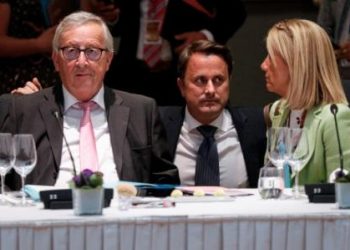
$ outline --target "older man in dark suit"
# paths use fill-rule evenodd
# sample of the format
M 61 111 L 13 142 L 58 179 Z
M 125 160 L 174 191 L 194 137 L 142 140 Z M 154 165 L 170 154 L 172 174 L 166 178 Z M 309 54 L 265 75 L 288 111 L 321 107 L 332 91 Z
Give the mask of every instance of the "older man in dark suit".
M 72 153 L 78 171 L 90 167 L 103 172 L 106 181 L 122 180 L 157 183 L 179 183 L 177 168 L 169 161 L 169 155 L 165 149 L 164 132 L 158 113 L 155 101 L 150 98 L 110 89 L 103 86 L 103 78 L 110 65 L 113 55 L 113 46 L 112 37 L 106 25 L 101 18 L 86 12 L 78 12 L 65 17 L 57 28 L 53 42 L 53 51 L 52 58 L 56 69 L 61 77 L 62 85 L 51 87 L 33 94 L 12 98 L 9 115 L 5 116 L 2 131 L 17 133 L 26 133 L 33 134 L 36 143 L 38 155 L 37 165 L 26 179 L 26 183 L 63 186 L 72 178 L 73 168 L 70 154 Z M 87 137 L 91 136 L 93 143 L 83 145 L 86 136 L 82 137 L 82 128 L 90 127 Z M 15 189 L 19 188 L 19 183 L 15 181 L 8 185 Z M 91 157 L 92 160 L 84 163 L 84 160 Z M 86 150 L 91 145 L 91 150 Z
M 187 47 L 180 56 L 178 85 L 183 96 L 186 101 L 186 107 L 161 107 L 161 115 L 167 131 L 168 140 L 174 163 L 178 166 L 181 184 L 190 185 L 219 185 L 227 187 L 257 187 L 259 168 L 263 166 L 266 143 L 265 132 L 265 126 L 262 109 L 258 108 L 245 108 L 229 107 L 227 103 L 229 95 L 229 79 L 232 69 L 232 62 L 230 51 L 225 47 L 209 41 L 196 41 Z M 202 127 L 206 130 L 213 130 L 213 137 L 207 139 Z M 204 154 L 200 153 L 206 146 L 208 150 Z

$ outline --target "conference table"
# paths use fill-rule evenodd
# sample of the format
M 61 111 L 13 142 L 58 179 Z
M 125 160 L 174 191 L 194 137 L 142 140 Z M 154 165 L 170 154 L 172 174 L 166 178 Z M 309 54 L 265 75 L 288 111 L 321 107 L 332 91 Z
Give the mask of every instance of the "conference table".
M 0 250 L 30 250 L 34 249 L 77 250 L 81 249 L 126 250 L 221 250 L 253 250 L 277 249 L 298 250 L 307 249 L 314 250 L 329 249 L 333 250 L 350 249 L 350 210 L 338 209 L 336 203 L 309 203 L 306 198 L 297 200 L 292 199 L 262 200 L 255 189 L 244 189 L 253 195 L 232 198 L 190 199 L 179 199 L 173 207 L 164 207 L 148 208 L 140 206 L 124 211 L 119 211 L 116 203 L 112 202 L 111 206 L 103 210 L 103 215 L 97 216 L 75 216 L 72 209 L 56 210 L 44 209 L 41 203 L 31 207 L 0 206 Z

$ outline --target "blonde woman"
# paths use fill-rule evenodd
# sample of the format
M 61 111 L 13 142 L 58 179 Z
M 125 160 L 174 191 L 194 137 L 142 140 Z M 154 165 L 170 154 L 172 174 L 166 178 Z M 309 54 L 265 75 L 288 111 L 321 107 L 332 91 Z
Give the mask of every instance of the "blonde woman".
M 340 165 L 338 142 L 336 134 L 334 116 L 330 108 L 331 104 L 336 104 L 337 112 L 337 120 L 340 136 L 340 141 L 344 157 L 344 168 L 350 168 L 350 110 L 341 84 L 336 61 L 332 46 L 327 33 L 318 25 L 311 21 L 299 19 L 290 19 L 278 22 L 269 30 L 266 41 L 268 55 L 261 64 L 261 68 L 265 73 L 266 87 L 268 91 L 278 94 L 281 98 L 270 106 L 269 115 L 272 127 L 302 127 L 307 128 L 309 143 L 309 154 L 307 159 L 301 167 L 299 178 L 299 184 L 305 184 L 327 182 L 332 175 Z

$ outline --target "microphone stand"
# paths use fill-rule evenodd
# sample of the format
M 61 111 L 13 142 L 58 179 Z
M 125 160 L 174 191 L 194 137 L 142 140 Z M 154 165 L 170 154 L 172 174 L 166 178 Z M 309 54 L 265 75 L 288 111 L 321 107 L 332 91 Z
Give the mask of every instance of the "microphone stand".
M 336 115 L 338 111 L 338 108 L 336 104 L 332 104 L 330 107 L 331 113 L 333 114 L 334 118 L 336 131 L 338 146 L 339 150 L 340 166 L 340 172 L 339 170 L 336 174 L 336 178 L 339 178 L 345 176 L 344 172 L 343 161 L 343 154 L 340 141 L 339 130 Z

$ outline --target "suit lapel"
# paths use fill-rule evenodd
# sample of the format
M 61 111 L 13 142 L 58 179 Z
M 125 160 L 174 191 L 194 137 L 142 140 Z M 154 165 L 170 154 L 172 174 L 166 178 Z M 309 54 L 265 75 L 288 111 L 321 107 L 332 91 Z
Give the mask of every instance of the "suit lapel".
M 318 132 L 321 120 L 320 116 L 319 116 L 322 110 L 322 107 L 317 107 L 313 108 L 308 111 L 305 119 L 304 126 L 307 130 L 308 144 L 309 150 L 308 155 L 301 167 L 299 171 L 301 171 L 307 164 L 313 155 L 316 148 L 316 137 L 320 135 L 320 133 Z
M 245 142 L 246 140 L 243 138 L 245 133 L 244 132 L 245 125 L 248 119 L 245 114 L 234 108 L 232 108 L 228 106 L 227 108 L 231 115 L 233 123 L 237 132 L 239 141 L 242 149 L 242 151 L 245 157 L 244 157 L 246 160 L 247 152 Z
M 54 157 L 56 166 L 60 165 L 62 150 L 63 121 L 62 116 L 63 98 L 61 92 L 56 95 L 50 92 L 45 93 L 39 109 L 43 119 L 42 119 L 45 125 L 48 135 L 49 140 Z M 58 87 L 53 87 L 54 91 L 56 91 Z M 58 115 L 57 119 L 55 115 L 56 111 Z M 59 105 L 55 104 L 59 102 Z
M 274 109 L 274 113 L 271 121 L 272 125 L 272 127 L 282 127 L 286 126 L 285 123 L 290 112 L 289 108 L 288 110 L 286 104 L 284 101 L 279 101 L 277 104 L 276 108 Z
M 185 108 L 183 107 L 176 107 L 176 109 L 174 108 L 172 112 L 170 108 L 165 114 L 167 119 L 164 119 L 164 125 L 166 129 L 169 132 L 167 133 L 168 139 L 167 137 L 170 152 L 172 157 L 172 160 L 174 160 L 175 154 L 176 149 L 179 136 L 182 126 L 184 118 Z
M 121 176 L 121 172 L 123 161 L 122 154 L 123 156 L 123 147 L 125 140 L 128 122 L 129 120 L 129 108 L 125 106 L 122 106 L 123 99 L 109 88 L 105 87 L 105 104 L 107 116 L 108 125 L 110 136 L 112 149 L 115 163 L 116 163 L 117 171 L 118 175 Z

